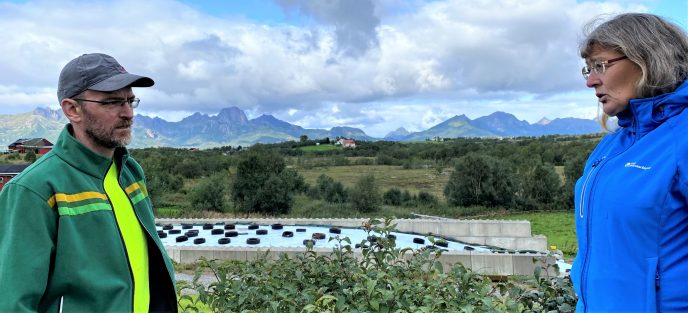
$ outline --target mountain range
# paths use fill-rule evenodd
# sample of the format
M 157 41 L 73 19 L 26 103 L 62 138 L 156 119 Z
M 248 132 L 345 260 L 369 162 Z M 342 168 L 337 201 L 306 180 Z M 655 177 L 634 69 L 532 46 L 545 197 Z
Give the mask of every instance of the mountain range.
M 500 111 L 472 120 L 464 115 L 452 117 L 426 130 L 415 132 L 409 132 L 403 127 L 391 132 L 383 138 L 373 138 L 360 129 L 349 127 L 333 127 L 329 130 L 321 129 L 307 129 L 278 119 L 271 115 L 263 115 L 254 119 L 248 119 L 244 111 L 236 107 L 222 109 L 216 116 L 196 113 L 185 118 L 178 122 L 170 122 L 160 118 L 136 115 L 135 120 L 132 147 L 149 147 L 160 146 L 205 148 L 219 146 L 251 145 L 257 143 L 273 143 L 299 139 L 303 134 L 312 139 L 343 137 L 369 141 L 381 140 L 398 141 L 416 141 L 434 138 L 536 136 L 559 134 L 564 135 L 586 134 L 600 132 L 600 127 L 595 120 L 572 118 L 543 119 L 533 124 L 517 119 L 514 115 Z M 60 110 L 52 110 L 48 108 L 38 108 L 31 112 L 9 115 L 0 115 L 0 147 L 6 146 L 20 138 L 42 137 L 54 142 L 67 120 Z

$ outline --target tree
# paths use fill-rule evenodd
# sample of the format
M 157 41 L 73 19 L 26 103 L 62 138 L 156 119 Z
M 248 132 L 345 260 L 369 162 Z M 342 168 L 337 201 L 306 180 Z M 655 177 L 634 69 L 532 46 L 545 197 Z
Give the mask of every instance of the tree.
M 343 203 L 347 201 L 348 195 L 342 183 L 334 180 L 334 179 L 322 173 L 317 179 L 316 184 L 310 192 L 311 197 L 318 199 L 323 199 L 328 202 L 333 203 Z
M 299 138 L 299 141 L 302 143 L 306 142 L 308 140 L 308 136 L 304 134 L 305 135 L 301 135 Z
M 36 154 L 33 150 L 29 150 L 26 154 L 24 158 L 24 161 L 31 163 L 35 162 L 37 158 Z
M 576 182 L 583 174 L 583 170 L 585 165 L 586 157 L 583 153 L 580 153 L 567 160 L 564 164 L 564 185 L 557 205 L 563 209 L 573 209 L 574 203 L 574 190 Z
M 224 176 L 227 173 L 218 173 L 207 179 L 202 180 L 191 192 L 190 197 L 190 202 L 194 210 L 201 210 L 224 212 L 225 210 L 225 200 L 224 202 L 226 180 Z
M 470 153 L 458 159 L 454 171 L 451 175 L 444 190 L 444 193 L 449 203 L 456 206 L 469 206 L 473 205 L 496 206 L 510 206 L 513 202 L 513 198 L 515 189 L 512 169 L 507 164 L 500 160 L 490 156 L 474 153 Z
M 523 183 L 523 195 L 527 203 L 536 208 L 541 209 L 551 209 L 552 205 L 556 200 L 561 190 L 561 181 L 553 166 L 548 163 L 541 164 L 535 166 L 530 172 L 526 173 Z
M 147 186 L 150 196 L 153 198 L 160 196 L 166 193 L 170 193 L 177 192 L 181 189 L 184 183 L 184 179 L 181 175 L 177 174 L 172 174 L 158 170 L 151 170 L 146 172 L 147 182 Z
M 178 173 L 187 178 L 195 178 L 201 176 L 203 173 L 203 169 L 200 159 L 195 157 L 186 158 L 174 166 L 173 171 L 174 173 Z M 209 160 L 203 160 L 203 162 L 207 162 Z
M 377 185 L 375 182 L 375 178 L 371 173 L 360 178 L 356 184 L 354 185 L 349 194 L 351 203 L 354 208 L 361 212 L 371 212 L 377 210 L 381 201 L 381 199 Z
M 284 159 L 273 150 L 268 150 L 259 146 L 255 146 L 241 156 L 237 166 L 237 172 L 232 190 L 232 198 L 238 210 L 248 213 L 258 213 L 277 214 L 288 213 L 293 202 L 292 196 L 296 188 L 303 188 L 299 182 L 303 182 L 303 178 L 293 177 L 301 175 L 293 171 L 286 171 Z

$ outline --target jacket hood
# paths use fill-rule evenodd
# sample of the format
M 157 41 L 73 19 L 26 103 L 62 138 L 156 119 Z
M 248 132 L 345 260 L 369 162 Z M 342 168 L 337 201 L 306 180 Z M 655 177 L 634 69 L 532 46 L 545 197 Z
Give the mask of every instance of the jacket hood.
M 682 112 L 685 107 L 688 106 L 688 81 L 684 81 L 674 92 L 664 94 L 649 98 L 631 99 L 627 109 L 617 115 L 619 126 L 630 130 L 641 136 L 651 131 L 668 119 Z

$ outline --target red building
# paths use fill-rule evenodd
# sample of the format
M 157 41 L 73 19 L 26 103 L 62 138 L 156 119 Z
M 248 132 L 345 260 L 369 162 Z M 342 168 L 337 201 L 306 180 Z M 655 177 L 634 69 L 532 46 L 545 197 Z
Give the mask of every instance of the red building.
M 54 144 L 44 138 L 32 138 L 30 139 L 19 139 L 13 143 L 8 146 L 9 151 L 15 151 L 19 153 L 25 153 L 29 151 L 32 151 L 37 154 L 44 154 L 51 150 Z
M 355 148 L 356 146 L 356 144 L 354 140 L 353 139 L 339 138 L 338 138 L 337 142 L 334 144 L 341 145 L 345 148 Z
M 19 164 L 17 165 L 0 165 L 0 190 L 2 190 L 3 186 L 12 178 L 20 173 L 31 164 Z

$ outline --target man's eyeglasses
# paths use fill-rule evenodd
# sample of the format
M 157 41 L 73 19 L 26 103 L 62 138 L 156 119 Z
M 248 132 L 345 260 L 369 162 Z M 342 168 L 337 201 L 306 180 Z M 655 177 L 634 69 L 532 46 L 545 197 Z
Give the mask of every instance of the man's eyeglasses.
M 598 60 L 593 62 L 592 65 L 585 65 L 582 69 L 582 74 L 584 79 L 588 80 L 591 71 L 594 71 L 597 75 L 601 75 L 605 73 L 607 65 L 611 64 L 614 62 L 622 60 L 627 58 L 627 56 L 623 56 L 608 60 Z
M 98 103 L 102 105 L 107 108 L 122 107 L 126 104 L 130 106 L 132 108 L 137 108 L 140 102 L 140 99 L 138 98 L 120 99 L 104 101 L 100 101 L 85 99 L 76 99 L 76 98 L 72 100 L 81 101 L 82 101 Z

